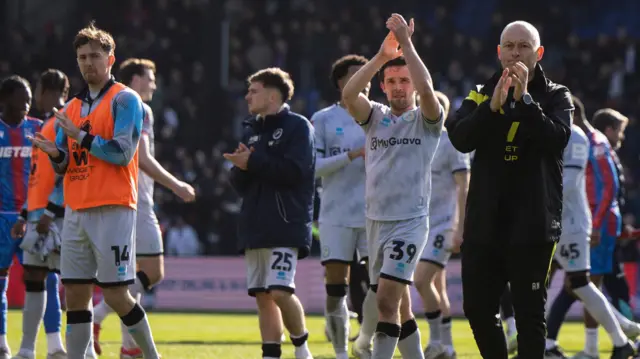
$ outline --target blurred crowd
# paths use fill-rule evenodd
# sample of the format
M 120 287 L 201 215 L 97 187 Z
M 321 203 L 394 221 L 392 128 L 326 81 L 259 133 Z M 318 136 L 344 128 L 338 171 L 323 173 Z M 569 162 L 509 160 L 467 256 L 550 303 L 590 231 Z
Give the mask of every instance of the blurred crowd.
M 629 206 L 626 220 L 633 225 L 640 216 L 640 132 L 638 126 L 640 95 L 638 44 L 640 25 L 633 17 L 640 12 L 640 2 L 620 0 L 578 0 L 529 2 L 449 0 L 387 2 L 376 0 L 331 0 L 143 0 L 96 2 L 69 1 L 66 13 L 53 20 L 30 25 L 28 13 L 15 15 L 0 36 L 0 48 L 12 50 L 0 52 L 0 76 L 18 73 L 34 82 L 40 72 L 49 67 L 59 68 L 69 74 L 75 92 L 82 87 L 71 44 L 74 33 L 93 18 L 100 27 L 113 33 L 117 43 L 116 56 L 120 61 L 132 56 L 150 58 L 157 63 L 158 90 L 152 103 L 156 121 L 157 156 L 165 168 L 196 187 L 198 198 L 197 204 L 186 205 L 161 187 L 156 192 L 157 210 L 165 235 L 167 250 L 172 255 L 235 254 L 235 217 L 241 203 L 227 182 L 228 163 L 220 155 L 234 148 L 247 112 L 244 100 L 247 76 L 263 67 L 278 66 L 290 72 L 296 85 L 292 108 L 309 117 L 317 110 L 336 101 L 339 95 L 328 80 L 331 62 L 349 52 L 373 57 L 385 35 L 384 22 L 391 12 L 398 12 L 416 21 L 414 43 L 433 76 L 436 88 L 446 93 L 456 107 L 475 84 L 483 81 L 497 69 L 496 50 L 501 30 L 508 22 L 519 19 L 530 21 L 539 29 L 546 50 L 542 64 L 550 79 L 568 86 L 586 104 L 588 116 L 601 107 L 612 107 L 627 115 L 630 121 L 620 155 L 627 171 Z M 377 100 L 383 100 L 375 83 L 371 96 Z M 46 11 L 47 1 L 42 1 L 41 11 Z M 190 244 L 181 247 L 180 240 Z

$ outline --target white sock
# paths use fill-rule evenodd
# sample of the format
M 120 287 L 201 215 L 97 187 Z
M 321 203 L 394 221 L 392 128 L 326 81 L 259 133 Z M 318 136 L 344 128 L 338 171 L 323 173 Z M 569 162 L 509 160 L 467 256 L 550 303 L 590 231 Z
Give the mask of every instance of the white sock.
M 9 348 L 7 340 L 6 335 L 0 335 L 0 347 L 3 348 Z
M 121 328 L 122 338 L 122 346 L 126 349 L 134 349 L 139 347 L 131 335 L 128 330 L 128 327 L 121 322 L 120 324 Z
M 368 290 L 363 303 L 363 322 L 360 328 L 359 336 L 356 340 L 355 345 L 359 348 L 369 348 L 371 345 L 378 321 L 378 312 L 376 300 L 376 293 L 370 290 Z
M 100 325 L 108 315 L 109 314 L 114 311 L 106 304 L 106 303 L 104 299 L 102 299 L 97 306 L 94 307 L 93 312 L 94 323 Z
M 453 345 L 452 328 L 451 317 L 446 318 L 446 321 L 442 321 L 441 328 L 442 332 L 441 335 L 442 343 L 445 349 L 449 355 L 452 355 L 454 351 Z
M 516 322 L 514 317 L 510 317 L 505 319 L 506 324 L 507 328 L 507 335 L 510 336 L 515 334 L 516 332 L 517 334 Z
M 57 333 L 47 333 L 46 335 L 47 341 L 48 353 L 51 354 L 64 350 L 64 346 L 62 342 L 61 333 L 59 332 L 55 332 Z
M 303 344 L 299 346 L 294 346 L 295 350 L 294 348 L 295 357 L 298 358 L 306 358 L 311 356 L 311 354 L 308 345 L 308 340 L 305 340 Z M 292 340 L 304 337 L 305 335 L 308 336 L 308 332 L 305 331 L 305 333 L 301 335 L 297 336 L 291 335 L 290 336 Z
M 550 350 L 556 347 L 557 347 L 558 344 L 557 341 L 552 339 L 546 338 L 545 341 L 545 350 Z
M 618 311 L 614 306 L 610 305 L 609 306 L 609 307 L 615 316 L 618 322 L 623 330 L 626 330 L 637 325 L 638 324 L 630 320 L 625 316 Z
M 624 345 L 627 343 L 627 339 L 619 324 L 616 320 L 614 315 L 608 302 L 604 296 L 592 282 L 587 285 L 573 290 L 574 292 L 580 299 L 587 310 L 590 314 L 607 332 L 610 336 L 615 347 L 619 347 Z
M 598 328 L 585 328 L 585 346 L 584 350 L 586 354 L 594 356 L 599 356 L 598 330 Z
M 426 313 L 430 336 L 429 337 L 429 345 L 437 345 L 441 343 L 441 339 L 442 331 L 441 327 L 442 325 L 442 316 L 439 310 L 435 312 Z M 430 315 L 432 316 L 430 319 Z

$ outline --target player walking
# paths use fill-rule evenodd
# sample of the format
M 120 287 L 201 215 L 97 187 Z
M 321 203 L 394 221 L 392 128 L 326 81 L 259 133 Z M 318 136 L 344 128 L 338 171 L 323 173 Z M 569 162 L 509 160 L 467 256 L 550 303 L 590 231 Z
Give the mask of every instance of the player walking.
M 246 98 L 252 117 L 246 121 L 242 142 L 234 153 L 228 153 L 223 156 L 235 165 L 231 171 L 231 183 L 243 199 L 242 208 L 238 225 L 239 249 L 244 253 L 247 266 L 248 295 L 256 297 L 262 342 L 262 358 L 267 359 L 280 358 L 283 326 L 287 328 L 295 348 L 295 359 L 313 359 L 308 347 L 308 337 L 303 308 L 295 293 L 295 275 L 298 260 L 308 256 L 312 238 L 313 205 L 315 188 L 315 156 L 313 128 L 306 118 L 291 111 L 286 103 L 293 96 L 294 86 L 289 74 L 278 68 L 267 68 L 248 77 L 249 88 Z
M 9 359 L 12 355 L 6 338 L 7 330 L 7 276 L 15 254 L 19 251 L 19 242 L 14 240 L 11 235 L 12 226 L 17 221 L 27 197 L 28 180 L 31 167 L 31 136 L 41 130 L 42 121 L 27 116 L 32 100 L 32 96 L 29 84 L 26 80 L 18 76 L 11 76 L 0 82 L 0 103 L 2 107 L 2 113 L 0 117 L 0 359 Z
M 430 330 L 429 343 L 424 352 L 425 359 L 448 359 L 456 356 L 453 346 L 450 305 L 446 289 L 446 277 L 445 268 L 452 252 L 459 251 L 463 236 L 465 206 L 468 189 L 470 165 L 469 156 L 456 150 L 451 143 L 448 136 L 448 132 L 444 130 L 441 135 L 439 144 L 431 166 L 432 194 L 430 202 L 429 225 L 429 236 L 416 269 L 416 278 L 415 285 L 422 299 L 425 310 L 425 314 Z M 443 93 L 436 91 L 436 95 L 441 105 L 444 109 L 444 118 L 447 118 L 450 103 L 447 97 Z
M 65 288 L 67 308 L 67 328 L 66 338 L 69 359 L 84 359 L 92 336 L 92 323 L 91 300 L 94 282 L 102 287 L 104 297 L 107 303 L 119 316 L 147 358 L 156 359 L 158 355 L 145 312 L 129 293 L 128 286 L 135 282 L 136 256 L 135 229 L 138 182 L 138 155 L 137 150 L 143 122 L 144 110 L 139 96 L 124 85 L 115 81 L 111 75 L 115 46 L 112 36 L 91 24 L 76 34 L 74 42 L 79 67 L 88 87 L 72 99 L 61 112 L 55 112 L 59 128 L 55 144 L 38 133 L 33 143 L 48 154 L 57 173 L 64 174 L 64 196 L 66 208 L 62 237 L 61 274 Z
M 44 315 L 44 323 L 48 347 L 47 359 L 62 359 L 67 357 L 61 338 L 61 313 L 57 274 L 60 267 L 59 245 L 64 213 L 62 194 L 62 178 L 57 178 L 47 155 L 35 146 L 32 151 L 27 197 L 22 213 L 12 230 L 12 238 L 22 240 L 20 246 L 23 252 L 24 281 L 26 292 L 23 310 L 22 340 L 18 354 L 14 359 L 35 359 L 35 348 L 37 335 Z M 40 132 L 51 141 L 55 141 L 55 120 L 49 119 L 55 106 L 63 106 L 67 99 L 69 90 L 69 82 L 67 76 L 59 70 L 49 69 L 42 74 L 36 87 L 35 103 L 36 111 L 46 121 Z
M 400 14 L 393 14 L 387 21 L 387 27 L 390 31 L 377 54 L 352 77 L 343 90 L 342 98 L 350 113 L 366 132 L 366 200 L 367 236 L 369 248 L 371 289 L 376 293 L 377 305 L 379 314 L 374 341 L 373 359 L 391 359 L 397 345 L 404 358 L 423 358 L 419 331 L 411 309 L 409 290 L 416 267 L 428 235 L 429 204 L 431 191 L 430 167 L 442 133 L 444 112 L 433 90 L 431 77 L 412 44 L 413 19 L 408 24 Z M 369 100 L 362 92 L 379 69 L 381 88 L 386 94 L 390 107 Z M 364 324 L 354 346 L 354 354 L 360 358 L 369 357 L 372 333 Z M 420 95 L 420 106 L 416 107 L 416 94 Z
M 155 153 L 153 120 L 153 111 L 145 102 L 150 102 L 156 89 L 155 80 L 156 65 L 152 60 L 131 58 L 124 61 L 119 68 L 119 79 L 126 85 L 138 93 L 143 101 L 144 117 L 139 147 L 139 174 L 138 193 L 139 197 L 136 226 L 136 244 L 137 270 L 135 282 L 129 289 L 132 295 L 139 302 L 142 294 L 161 281 L 164 275 L 163 247 L 162 236 L 157 218 L 153 208 L 154 181 L 159 183 L 172 191 L 186 202 L 192 202 L 195 198 L 194 189 L 188 184 L 179 180 L 163 168 L 154 157 Z M 123 343 L 121 350 L 121 358 L 125 359 L 134 358 L 142 358 L 142 352 L 128 332 L 127 327 L 121 323 Z M 101 323 L 112 310 L 103 299 L 95 308 L 94 339 L 95 351 L 100 354 L 99 336 Z
M 596 325 L 588 324 L 585 350 L 577 354 L 575 358 L 598 358 L 597 323 L 601 323 L 611 338 L 614 346 L 611 358 L 627 358 L 635 354 L 634 350 L 607 300 L 599 289 L 603 271 L 607 272 L 607 265 L 602 262 L 608 249 L 599 246 L 612 246 L 616 243 L 609 240 L 599 244 L 601 235 L 606 231 L 600 227 L 603 219 L 595 220 L 599 215 L 596 209 L 601 205 L 612 207 L 616 205 L 613 198 L 608 204 L 593 205 L 598 202 L 595 198 L 606 198 L 607 187 L 616 187 L 612 151 L 603 135 L 592 127 L 584 117 L 584 109 L 582 103 L 574 97 L 575 114 L 570 141 L 564 152 L 563 197 L 563 230 L 554 259 L 566 271 L 566 281 L 574 294 L 582 301 L 586 310 L 595 321 Z M 558 330 L 566 314 L 558 303 L 563 302 L 563 290 L 551 307 L 548 320 L 549 326 L 546 343 L 545 358 L 566 358 L 557 343 Z M 586 188 L 600 187 L 595 191 L 591 191 L 588 195 Z M 607 253 L 612 256 L 613 248 Z M 590 268 L 593 275 L 589 275 Z M 606 212 L 611 209 L 601 210 Z
M 347 305 L 347 292 L 350 267 L 356 249 L 361 260 L 367 257 L 367 250 L 364 209 L 365 185 L 364 151 L 365 135 L 362 129 L 356 124 L 341 102 L 316 112 L 310 119 L 314 127 L 317 156 L 316 165 L 316 177 L 322 177 L 322 188 L 319 217 L 319 230 L 321 246 L 321 259 L 325 269 L 327 297 L 325 311 L 326 325 L 337 359 L 348 359 L 349 311 Z M 341 91 L 354 73 L 367 63 L 367 58 L 355 55 L 347 55 L 337 60 L 332 67 L 331 79 L 334 86 Z M 364 315 L 377 315 L 374 308 L 373 313 L 364 313 Z M 368 86 L 363 92 L 368 96 Z

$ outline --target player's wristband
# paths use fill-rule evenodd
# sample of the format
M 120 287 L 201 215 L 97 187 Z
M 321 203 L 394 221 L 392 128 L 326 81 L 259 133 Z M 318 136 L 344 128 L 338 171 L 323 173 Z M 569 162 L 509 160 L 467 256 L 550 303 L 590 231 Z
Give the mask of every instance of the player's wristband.
M 80 142 L 82 148 L 84 148 L 88 150 L 91 150 L 91 146 L 95 136 L 85 132 Z
M 28 216 L 28 212 L 27 209 L 22 209 L 22 210 L 18 218 L 23 221 L 27 221 L 26 220 Z
M 51 218 L 63 218 L 64 216 L 64 207 L 63 207 L 51 202 L 50 201 L 45 209 L 45 210 L 44 214 Z

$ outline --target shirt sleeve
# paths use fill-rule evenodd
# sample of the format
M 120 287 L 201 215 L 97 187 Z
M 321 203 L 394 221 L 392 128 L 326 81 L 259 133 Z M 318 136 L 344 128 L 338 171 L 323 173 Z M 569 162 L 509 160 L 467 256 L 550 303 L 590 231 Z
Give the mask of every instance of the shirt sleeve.
M 50 205 L 54 205 L 60 207 L 62 207 L 64 203 L 63 190 L 63 176 L 56 176 L 55 183 L 54 187 L 48 199 Z
M 460 152 L 454 148 L 452 144 L 448 144 L 449 147 L 451 172 L 454 173 L 466 171 L 470 171 L 470 156 L 468 153 L 464 153 Z
M 143 111 L 144 115 L 142 125 L 141 133 L 144 134 L 148 135 L 152 133 L 153 133 L 154 116 L 153 113 L 152 109 L 148 106 L 144 104 L 143 105 Z
M 314 127 L 314 132 L 316 156 L 316 163 L 315 167 L 316 173 L 316 177 L 321 177 L 329 175 L 347 165 L 350 161 L 347 153 L 341 153 L 332 156 L 326 145 L 326 137 L 325 124 L 321 117 L 320 112 L 316 112 L 311 118 L 311 122 Z
M 438 118 L 434 121 L 429 119 L 425 117 L 421 109 L 418 107 L 419 114 L 425 126 L 429 133 L 435 136 L 440 136 L 443 128 L 442 123 L 445 119 L 444 118 L 444 109 L 440 104 L 439 106 L 440 114 Z
M 99 136 L 95 136 L 82 131 L 79 140 L 82 147 L 88 149 L 92 155 L 105 161 L 116 165 L 125 166 L 129 164 L 137 150 L 143 124 L 144 113 L 142 103 L 139 97 L 131 91 L 125 90 L 119 93 L 114 97 L 112 105 L 112 112 L 114 120 L 114 133 L 112 139 L 107 140 Z
M 491 141 L 497 131 L 494 131 L 501 117 L 500 113 L 495 113 L 490 110 L 490 98 L 481 91 L 482 87 L 478 86 L 477 90 L 472 90 L 469 94 L 462 102 L 461 106 L 456 112 L 454 117 L 445 123 L 452 144 L 459 152 L 468 153 L 474 151 L 484 143 Z
M 66 171 L 68 164 L 69 159 L 68 144 L 68 139 L 62 128 L 56 125 L 56 134 L 55 143 L 57 148 L 60 154 L 57 158 L 50 157 L 50 161 L 54 169 L 57 174 L 64 175 Z
M 604 224 L 606 215 L 610 208 L 618 192 L 618 186 L 615 167 L 610 151 L 604 144 L 598 144 L 594 150 L 594 154 L 591 159 L 594 175 L 599 176 L 603 187 L 601 193 L 600 200 L 596 205 L 593 215 L 593 220 L 592 227 L 594 232 L 600 231 Z

